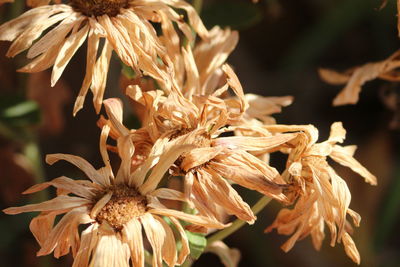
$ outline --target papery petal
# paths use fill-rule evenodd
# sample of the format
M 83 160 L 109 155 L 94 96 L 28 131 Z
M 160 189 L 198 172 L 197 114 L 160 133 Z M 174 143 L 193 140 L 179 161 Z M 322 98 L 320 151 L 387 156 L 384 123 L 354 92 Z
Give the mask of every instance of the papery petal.
M 343 147 L 336 145 L 335 145 L 332 152 L 329 156 L 334 160 L 340 164 L 342 165 L 350 168 L 355 172 L 364 177 L 366 182 L 371 184 L 372 185 L 377 185 L 377 178 L 372 174 L 355 159 L 353 158 L 352 153 L 348 153 L 350 151 Z
M 166 238 L 166 234 L 164 229 L 162 225 L 159 221 L 154 218 L 152 214 L 146 213 L 140 218 L 147 237 L 150 243 L 153 250 L 153 267 L 162 267 L 162 249 Z
M 81 236 L 81 240 L 80 244 L 79 249 L 73 263 L 72 267 L 85 267 L 89 266 L 89 261 L 91 257 L 91 255 L 98 241 L 98 228 L 97 224 L 91 224 L 87 229 L 82 232 Z
M 45 201 L 41 203 L 35 204 L 31 204 L 20 207 L 13 207 L 2 210 L 7 214 L 11 214 L 12 215 L 21 213 L 25 212 L 40 211 L 47 211 L 62 210 L 74 208 L 90 204 L 93 201 L 78 197 L 72 197 L 61 195 L 51 200 Z
M 128 244 L 122 242 L 117 236 L 113 234 L 114 235 L 102 235 L 100 236 L 95 250 L 93 254 L 92 259 L 90 266 L 97 267 L 111 266 L 116 267 L 130 267 L 129 263 L 130 253 Z
M 93 199 L 96 194 L 96 188 L 93 184 L 88 181 L 80 180 L 74 180 L 64 176 L 56 178 L 51 181 L 35 185 L 23 192 L 23 194 L 31 194 L 43 190 L 48 187 L 53 186 L 57 188 L 65 190 L 83 198 L 88 199 Z
M 131 220 L 123 227 L 122 231 L 123 235 L 123 239 L 128 243 L 131 253 L 132 263 L 133 266 L 144 266 L 144 249 L 143 244 L 142 227 L 140 221 L 135 218 Z
M 345 249 L 346 254 L 356 263 L 359 265 L 361 261 L 359 252 L 358 251 L 356 247 L 354 242 L 348 233 L 346 231 L 343 236 L 342 238 Z
M 194 224 L 203 226 L 208 228 L 212 228 L 221 229 L 226 227 L 230 225 L 228 224 L 221 224 L 220 222 L 214 221 L 205 217 L 187 214 L 186 213 L 170 209 L 165 209 L 158 208 L 154 209 L 150 209 L 149 211 L 150 213 L 165 216 L 171 216 Z
M 104 186 L 108 186 L 110 184 L 108 178 L 103 175 L 96 170 L 91 164 L 81 157 L 67 154 L 50 154 L 46 156 L 46 162 L 51 165 L 59 161 L 60 160 L 64 160 L 69 162 L 77 167 L 81 170 L 86 174 L 88 178 L 94 182 Z

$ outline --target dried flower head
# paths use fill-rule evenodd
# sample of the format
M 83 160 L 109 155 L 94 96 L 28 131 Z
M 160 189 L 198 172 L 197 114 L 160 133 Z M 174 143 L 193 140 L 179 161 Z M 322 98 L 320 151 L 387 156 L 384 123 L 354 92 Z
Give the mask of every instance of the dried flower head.
M 191 145 L 181 146 L 172 145 L 161 139 L 154 146 L 147 161 L 132 173 L 131 168 L 131 160 L 134 150 L 130 136 L 124 136 L 118 139 L 118 153 L 121 159 L 121 164 L 115 176 L 111 168 L 106 146 L 106 141 L 110 128 L 106 125 L 102 131 L 100 142 L 100 150 L 105 166 L 97 170 L 85 160 L 77 156 L 61 154 L 48 155 L 46 160 L 50 165 L 60 160 L 66 160 L 79 168 L 87 175 L 90 180 L 74 180 L 63 176 L 48 182 L 36 185 L 24 192 L 26 194 L 37 192 L 51 186 L 57 187 L 57 195 L 54 199 L 37 204 L 32 204 L 21 207 L 9 208 L 3 211 L 8 214 L 16 214 L 24 212 L 41 211 L 40 215 L 33 219 L 30 225 L 31 230 L 41 247 L 38 255 L 47 255 L 54 251 L 55 258 L 68 254 L 71 248 L 75 260 L 73 266 L 132 266 L 144 266 L 144 244 L 142 233 L 143 229 L 152 248 L 153 256 L 153 266 L 161 267 L 163 260 L 170 266 L 183 263 L 189 252 L 188 240 L 183 227 L 179 219 L 206 228 L 223 228 L 223 225 L 211 219 L 196 215 L 191 215 L 177 210 L 169 209 L 160 202 L 161 198 L 184 201 L 184 197 L 182 193 L 175 190 L 164 188 L 157 188 L 160 180 L 173 162 L 185 151 L 191 148 Z M 162 218 L 167 216 L 179 234 L 182 246 L 181 251 L 177 252 L 175 237 L 170 225 Z M 66 213 L 57 224 L 53 227 L 55 216 Z M 86 227 L 80 236 L 78 226 L 85 223 Z
M 145 106 L 147 113 L 143 129 L 147 130 L 154 141 L 160 138 L 167 138 L 179 144 L 192 144 L 196 148 L 182 154 L 175 163 L 175 167 L 170 169 L 174 174 L 184 176 L 185 192 L 186 196 L 197 210 L 201 214 L 220 220 L 219 207 L 222 207 L 224 211 L 250 223 L 254 223 L 255 217 L 248 205 L 231 185 L 230 181 L 250 189 L 255 190 L 281 201 L 287 201 L 283 191 L 286 185 L 276 169 L 269 166 L 248 152 L 271 149 L 294 138 L 296 134 L 288 133 L 265 137 L 221 137 L 220 135 L 233 132 L 235 128 L 229 128 L 229 125 L 239 122 L 248 105 L 244 97 L 243 90 L 236 75 L 228 65 L 224 65 L 222 69 L 227 77 L 226 84 L 209 95 L 202 95 L 197 89 L 186 91 L 186 97 L 178 90 L 171 90 L 166 97 L 162 91 L 154 91 L 142 92 L 138 86 L 132 86 L 127 89 L 128 95 Z M 230 87 L 237 97 L 225 100 L 219 97 L 227 92 Z
M 340 164 L 350 168 L 355 172 L 364 177 L 366 182 L 376 186 L 376 178 L 357 161 L 353 157 L 356 147 L 352 146 L 343 147 L 336 144 L 344 141 L 346 132 L 341 123 L 337 122 L 332 124 L 330 136 L 327 141 L 317 144 L 318 132 L 314 126 L 278 125 L 265 126 L 269 131 L 281 133 L 285 132 L 302 131 L 291 143 L 292 148 L 287 150 L 288 156 L 287 168 L 284 173 L 284 177 L 293 184 L 297 191 L 292 193 L 298 196 L 294 208 L 281 210 L 274 222 L 266 231 L 276 228 L 279 233 L 293 236 L 282 246 L 284 251 L 289 251 L 298 239 L 311 235 L 315 249 L 320 249 L 325 235 L 324 230 L 326 224 L 331 234 L 331 247 L 337 243 L 343 242 L 347 255 L 356 263 L 360 264 L 360 257 L 356 247 L 350 236 L 351 227 L 345 216 L 352 217 L 354 224 L 358 227 L 361 216 L 349 208 L 351 195 L 346 183 L 327 162 L 327 156 Z
M 105 88 L 109 63 L 113 51 L 115 51 L 123 62 L 134 69 L 138 74 L 142 73 L 151 76 L 167 88 L 171 87 L 171 74 L 167 66 L 170 65 L 170 60 L 156 33 L 151 22 L 164 24 L 175 22 L 189 40 L 193 39 L 191 27 L 184 20 L 174 9 L 184 9 L 187 13 L 193 29 L 203 37 L 207 36 L 207 31 L 193 8 L 183 0 L 112 0 L 87 1 L 83 0 L 70 0 L 67 5 L 63 4 L 47 5 L 32 9 L 15 19 L 0 26 L 0 40 L 14 41 L 6 55 L 12 57 L 28 49 L 27 57 L 34 60 L 21 69 L 22 72 L 38 72 L 53 66 L 53 70 L 51 82 L 52 86 L 57 82 L 69 61 L 87 39 L 87 58 L 86 75 L 74 108 L 74 114 L 82 108 L 85 96 L 90 87 L 94 95 L 94 101 L 95 109 L 99 112 Z M 101 39 L 106 40 L 101 47 Z

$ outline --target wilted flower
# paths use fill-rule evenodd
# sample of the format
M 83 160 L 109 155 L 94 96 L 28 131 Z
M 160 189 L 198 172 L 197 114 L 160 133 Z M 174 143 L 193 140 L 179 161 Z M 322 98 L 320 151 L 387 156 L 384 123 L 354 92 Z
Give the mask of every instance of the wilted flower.
M 193 39 L 192 28 L 202 37 L 207 37 L 207 31 L 193 8 L 184 1 L 178 0 L 103 0 L 99 1 L 89 0 L 70 0 L 68 4 L 45 5 L 28 11 L 19 17 L 0 26 L 0 40 L 14 41 L 6 55 L 12 57 L 28 49 L 27 58 L 34 58 L 32 62 L 19 70 L 23 72 L 38 72 L 53 66 L 53 70 L 51 82 L 52 86 L 57 82 L 69 61 L 86 39 L 88 44 L 86 74 L 81 90 L 75 104 L 74 114 L 82 108 L 85 96 L 90 86 L 94 96 L 95 109 L 99 112 L 105 88 L 109 63 L 113 49 L 125 64 L 133 68 L 138 74 L 143 73 L 156 79 L 167 88 L 171 87 L 170 72 L 158 59 L 162 58 L 164 64 L 169 65 L 170 61 L 165 49 L 160 42 L 155 30 L 150 22 L 165 24 L 175 22 L 189 40 Z M 172 8 L 183 9 L 187 12 L 192 27 L 184 22 L 183 17 Z M 101 47 L 101 38 L 105 39 L 104 45 Z
M 346 132 L 341 123 L 337 122 L 332 125 L 329 140 L 317 144 L 318 132 L 314 126 L 278 125 L 265 126 L 269 131 L 278 133 L 300 131 L 298 137 L 291 142 L 287 151 L 289 155 L 284 177 L 298 189 L 295 193 L 298 197 L 293 209 L 282 209 L 274 222 L 266 231 L 276 228 L 280 234 L 293 235 L 282 247 L 285 252 L 289 251 L 298 239 L 311 235 L 315 249 L 320 249 L 325 235 L 324 230 L 326 224 L 331 234 L 331 245 L 334 246 L 336 242 L 343 242 L 347 254 L 355 263 L 360 263 L 360 257 L 356 247 L 350 235 L 351 227 L 346 218 L 347 214 L 351 216 L 355 225 L 358 226 L 360 221 L 360 215 L 349 208 L 351 195 L 346 183 L 327 162 L 327 156 L 340 164 L 350 168 L 357 173 L 364 177 L 366 182 L 376 186 L 376 178 L 357 161 L 353 157 L 356 147 L 352 146 L 343 147 L 336 144 L 344 141 Z
M 138 86 L 132 86 L 127 89 L 127 94 L 146 107 L 147 113 L 142 127 L 149 132 L 149 136 L 155 141 L 161 138 L 167 138 L 179 144 L 193 144 L 196 148 L 182 154 L 175 163 L 175 167 L 171 169 L 174 174 L 184 176 L 185 192 L 186 196 L 200 213 L 209 217 L 219 219 L 218 207 L 221 206 L 228 214 L 232 214 L 250 223 L 254 222 L 255 216 L 248 205 L 225 178 L 247 188 L 258 191 L 281 201 L 286 201 L 286 198 L 282 192 L 285 188 L 285 183 L 281 178 L 277 170 L 249 153 L 249 151 L 266 150 L 276 147 L 294 138 L 296 134 L 289 133 L 266 137 L 220 137 L 221 134 L 233 132 L 228 126 L 240 120 L 247 107 L 242 88 L 234 72 L 227 64 L 222 67 L 228 77 L 227 83 L 210 95 L 194 94 L 188 93 L 186 98 L 180 91 L 172 91 L 165 97 L 162 91 L 154 91 L 142 92 Z M 238 98 L 225 100 L 219 97 L 231 88 Z
M 183 193 L 170 189 L 157 187 L 164 174 L 181 153 L 190 149 L 191 145 L 181 146 L 167 144 L 166 140 L 161 139 L 154 146 L 147 161 L 139 168 L 131 173 L 131 158 L 135 149 L 128 135 L 118 139 L 118 153 L 121 159 L 121 164 L 115 177 L 111 168 L 106 146 L 106 141 L 110 128 L 106 125 L 102 131 L 100 142 L 100 150 L 105 166 L 97 170 L 85 160 L 77 156 L 61 154 L 48 155 L 46 160 L 50 165 L 60 160 L 66 160 L 79 168 L 87 175 L 90 180 L 75 180 L 62 176 L 51 181 L 36 185 L 24 192 L 26 194 L 37 192 L 51 186 L 57 187 L 57 195 L 54 199 L 37 204 L 32 204 L 20 207 L 9 208 L 3 211 L 8 214 L 16 214 L 24 212 L 41 211 L 40 215 L 33 219 L 30 225 L 31 230 L 41 247 L 38 256 L 47 255 L 54 251 L 55 258 L 68 254 L 71 248 L 75 260 L 73 266 L 132 266 L 144 266 L 144 244 L 142 233 L 143 229 L 152 248 L 153 256 L 153 266 L 161 267 L 163 259 L 169 266 L 183 263 L 189 252 L 188 240 L 183 227 L 179 219 L 206 228 L 223 228 L 224 225 L 205 217 L 189 214 L 168 208 L 161 203 L 159 199 L 168 199 L 184 201 Z M 167 217 L 179 234 L 182 246 L 178 254 L 173 229 L 162 217 Z M 66 213 L 54 227 L 55 216 Z M 85 223 L 86 229 L 79 235 L 78 226 Z

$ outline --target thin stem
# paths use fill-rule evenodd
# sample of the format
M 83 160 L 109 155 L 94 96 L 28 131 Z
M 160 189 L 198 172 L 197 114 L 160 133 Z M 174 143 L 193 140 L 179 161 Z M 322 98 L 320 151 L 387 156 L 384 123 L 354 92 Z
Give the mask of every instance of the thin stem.
M 216 233 L 207 239 L 207 244 L 210 244 L 216 241 L 219 241 L 224 239 L 241 228 L 243 226 L 247 223 L 246 222 L 242 220 L 238 219 L 237 220 L 233 222 L 231 226 L 223 230 Z M 271 200 L 272 199 L 266 196 L 263 196 L 252 208 L 252 210 L 255 215 L 259 213 Z

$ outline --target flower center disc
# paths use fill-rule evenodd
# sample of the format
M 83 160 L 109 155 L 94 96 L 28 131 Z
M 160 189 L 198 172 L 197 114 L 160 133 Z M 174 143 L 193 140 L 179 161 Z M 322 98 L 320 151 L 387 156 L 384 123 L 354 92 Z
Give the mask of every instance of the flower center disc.
M 105 221 L 116 230 L 118 231 L 122 230 L 123 226 L 127 223 L 132 219 L 139 216 L 143 215 L 146 211 L 146 207 L 147 203 L 146 198 L 140 194 L 137 190 L 123 185 L 119 185 L 112 188 L 113 195 L 109 201 L 101 210 L 97 215 L 96 219 L 100 224 Z
M 127 8 L 132 0 L 70 0 L 71 6 L 77 11 L 87 16 L 98 16 L 107 15 L 113 17 L 119 14 L 121 8 Z

